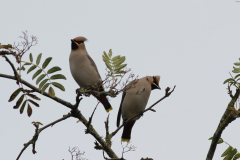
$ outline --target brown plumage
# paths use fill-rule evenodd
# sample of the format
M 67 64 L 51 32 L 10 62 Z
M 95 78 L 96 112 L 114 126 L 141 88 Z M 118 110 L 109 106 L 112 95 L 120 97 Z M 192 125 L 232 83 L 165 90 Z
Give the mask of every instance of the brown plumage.
M 71 53 L 69 59 L 70 65 L 70 69 L 73 77 L 80 87 L 85 88 L 85 89 L 89 87 L 88 85 L 92 85 L 97 84 L 101 86 L 95 90 L 100 91 L 104 91 L 103 86 L 100 85 L 102 81 L 96 65 L 92 58 L 91 58 L 86 50 L 85 44 L 84 43 L 87 39 L 84 37 L 77 37 L 72 40 L 71 49 Z M 106 111 L 108 112 L 113 109 L 112 108 L 105 95 L 99 95 L 101 96 L 93 95 L 95 97 L 102 103 Z
M 160 89 L 159 85 L 160 77 L 161 76 L 146 76 L 134 82 L 134 81 L 131 82 L 126 86 L 122 96 L 122 98 L 118 114 L 117 121 L 117 127 L 119 127 L 120 123 L 121 114 L 122 114 L 122 118 L 124 122 L 138 114 L 144 111 L 146 107 L 151 91 L 151 90 L 156 89 Z M 137 117 L 124 124 L 123 133 L 121 139 L 125 142 L 129 142 L 131 138 L 131 134 L 132 128 L 135 123 L 140 117 Z

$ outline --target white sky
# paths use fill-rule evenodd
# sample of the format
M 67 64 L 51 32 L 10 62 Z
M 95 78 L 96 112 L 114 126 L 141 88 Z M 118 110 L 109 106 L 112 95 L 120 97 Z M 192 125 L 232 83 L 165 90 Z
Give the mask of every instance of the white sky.
M 240 49 L 240 4 L 232 0 L 204 0 L 194 1 L 190 0 L 154 1 L 94 1 L 88 2 L 80 0 L 76 1 L 27 1 L 7 0 L 1 1 L 0 10 L 1 20 L 0 43 L 5 44 L 18 42 L 22 31 L 27 30 L 29 34 L 37 36 L 39 41 L 38 45 L 32 48 L 30 52 L 25 55 L 24 59 L 28 61 L 28 54 L 32 51 L 35 61 L 38 53 L 43 53 L 42 59 L 53 57 L 49 67 L 60 66 L 67 80 L 58 80 L 65 86 L 66 91 L 55 90 L 57 96 L 75 104 L 75 90 L 77 86 L 70 73 L 68 60 L 70 52 L 71 39 L 81 35 L 90 40 L 86 44 L 88 52 L 97 64 L 101 77 L 105 76 L 105 65 L 102 60 L 102 52 L 112 49 L 114 55 L 126 56 L 126 62 L 133 72 L 140 77 L 148 75 L 161 75 L 160 85 L 162 90 L 153 90 L 147 106 L 152 104 L 163 96 L 166 87 L 177 86 L 175 91 L 171 96 L 155 107 L 156 113 L 148 112 L 135 124 L 132 134 L 132 144 L 137 147 L 136 151 L 126 153 L 123 157 L 129 160 L 136 160 L 142 158 L 150 157 L 156 160 L 162 159 L 167 160 L 177 159 L 182 160 L 191 159 L 200 160 L 205 159 L 210 145 L 208 138 L 212 136 L 230 99 L 223 81 L 228 78 L 234 62 L 238 61 Z M 0 104 L 1 108 L 0 117 L 0 159 L 15 159 L 25 143 L 32 138 L 35 128 L 30 122 L 39 121 L 45 125 L 59 118 L 68 113 L 69 109 L 41 95 L 40 108 L 33 107 L 33 115 L 29 118 L 26 111 L 20 116 L 19 111 L 13 109 L 15 102 L 8 102 L 9 97 L 18 86 L 11 80 L 0 78 Z M 71 159 L 68 147 L 78 146 L 80 150 L 85 151 L 84 157 L 90 160 L 102 159 L 102 152 L 93 149 L 95 139 L 91 136 L 84 133 L 85 127 L 74 118 L 70 118 L 42 132 L 37 142 L 36 148 L 37 154 L 33 155 L 30 146 L 22 155 L 21 160 L 39 160 L 46 159 L 67 160 Z M 222 138 L 236 148 L 240 149 L 238 128 L 240 124 L 238 120 L 230 124 L 223 133 Z M 93 119 L 93 125 L 100 135 L 105 135 L 104 121 L 108 115 L 100 104 Z M 86 118 L 90 116 L 97 102 L 95 98 L 91 97 L 83 99 L 79 107 Z M 120 95 L 110 101 L 114 109 L 110 113 L 110 131 L 115 130 L 117 113 L 121 98 Z M 122 130 L 113 139 L 113 149 L 120 158 L 122 150 L 120 139 Z M 0 73 L 13 75 L 12 70 L 4 58 L 0 58 Z M 220 156 L 227 147 L 224 143 L 217 146 L 214 159 L 221 159 Z M 35 84 L 31 79 L 33 72 L 28 75 L 24 74 L 23 78 Z

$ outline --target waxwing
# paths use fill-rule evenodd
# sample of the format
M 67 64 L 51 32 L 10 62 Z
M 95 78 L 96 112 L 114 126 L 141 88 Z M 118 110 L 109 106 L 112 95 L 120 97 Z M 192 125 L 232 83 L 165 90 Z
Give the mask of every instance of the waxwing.
M 146 107 L 151 91 L 151 90 L 156 89 L 160 89 L 159 85 L 160 77 L 161 76 L 147 76 L 140 79 L 135 80 L 130 82 L 124 89 L 120 106 L 117 119 L 117 127 L 119 127 L 121 115 L 122 113 L 122 118 L 125 124 L 124 125 L 123 131 L 121 139 L 124 142 L 129 142 L 131 138 L 131 134 L 132 128 L 136 120 L 140 118 L 140 116 L 135 118 L 130 121 L 126 123 L 127 120 L 131 118 L 144 111 Z
M 72 40 L 70 57 L 69 58 L 71 74 L 79 86 L 86 89 L 91 85 L 95 85 L 96 84 L 101 86 L 96 89 L 96 90 L 100 92 L 100 91 L 104 91 L 103 87 L 101 84 L 102 81 L 96 65 L 92 58 L 89 55 L 87 51 L 84 43 L 87 39 L 84 37 L 77 37 L 73 39 Z M 93 96 L 97 98 L 103 105 L 106 111 L 108 112 L 113 109 L 112 108 L 105 95 L 98 95 L 98 96 L 93 94 Z

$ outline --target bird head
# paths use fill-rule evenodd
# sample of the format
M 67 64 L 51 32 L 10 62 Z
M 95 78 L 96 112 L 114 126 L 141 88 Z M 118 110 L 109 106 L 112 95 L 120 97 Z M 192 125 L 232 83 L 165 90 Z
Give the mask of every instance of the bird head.
M 73 39 L 70 40 L 72 41 L 71 48 L 72 50 L 85 49 L 86 49 L 84 44 L 85 43 L 83 42 L 88 40 L 84 37 L 77 37 Z
M 150 83 L 151 81 L 151 86 L 152 90 L 156 89 L 160 89 L 161 91 L 161 88 L 159 86 L 160 76 L 151 76 L 153 77 L 149 78 Z

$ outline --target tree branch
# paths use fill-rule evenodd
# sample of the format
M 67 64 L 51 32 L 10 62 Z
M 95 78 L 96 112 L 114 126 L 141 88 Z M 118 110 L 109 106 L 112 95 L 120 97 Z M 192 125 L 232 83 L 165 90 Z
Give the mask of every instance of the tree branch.
M 72 114 L 68 114 L 66 115 L 65 115 L 61 118 L 43 127 L 39 129 L 39 122 L 33 122 L 35 127 L 36 127 L 35 133 L 33 137 L 28 143 L 24 144 L 24 146 L 20 153 L 19 154 L 16 160 L 18 160 L 26 148 L 31 144 L 33 145 L 33 147 L 32 151 L 34 155 L 36 153 L 35 149 L 35 145 L 39 135 L 43 130 L 49 127 L 54 125 L 55 124 L 64 120 L 70 117 L 71 115 Z
M 240 91 L 237 87 L 235 95 L 233 96 L 226 109 L 224 113 L 216 130 L 213 136 L 212 142 L 209 150 L 207 156 L 206 160 L 212 160 L 213 157 L 216 149 L 217 143 L 220 138 L 223 131 L 228 125 L 230 123 L 235 120 L 235 119 L 239 117 L 240 113 L 240 111 L 235 109 L 234 106 L 234 105 L 238 98 L 240 94 Z
M 48 93 L 44 92 L 43 95 L 54 100 L 55 101 L 71 109 L 72 115 L 72 117 L 74 117 L 82 121 L 83 124 L 87 127 L 88 122 L 84 116 L 81 113 L 78 109 L 74 109 L 75 106 L 68 102 L 61 99 L 57 97 L 52 98 Z M 93 127 L 91 127 L 90 134 L 102 145 L 104 150 L 105 150 L 109 157 L 114 158 L 118 158 L 116 154 L 113 151 L 106 143 Z M 27 86 L 36 92 L 40 93 L 40 91 L 34 86 L 24 80 L 20 78 L 20 79 L 22 83 L 23 84 Z M 6 78 L 14 80 L 16 80 L 17 79 L 13 76 L 2 74 L 0 72 L 0 77 Z

